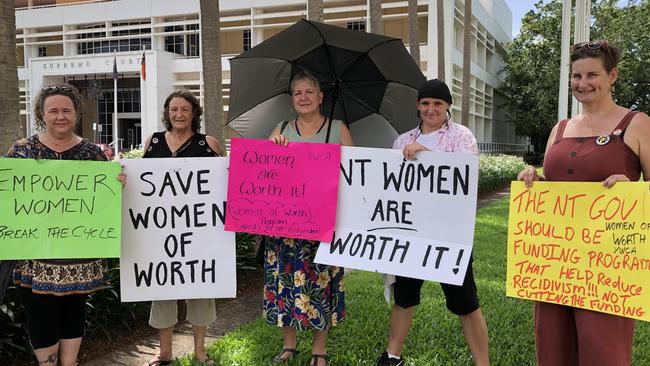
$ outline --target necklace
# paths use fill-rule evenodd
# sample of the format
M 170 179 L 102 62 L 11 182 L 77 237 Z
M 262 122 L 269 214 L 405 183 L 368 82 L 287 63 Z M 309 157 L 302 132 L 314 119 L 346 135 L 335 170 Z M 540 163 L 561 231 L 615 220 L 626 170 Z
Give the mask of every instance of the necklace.
M 51 138 L 47 133 L 43 133 L 39 135 L 39 140 L 52 149 L 52 150 L 61 151 L 67 150 L 72 145 L 76 144 L 76 140 L 77 136 L 73 134 L 68 140 L 61 142 L 55 139 Z
M 169 136 L 171 144 L 170 149 L 174 152 L 179 152 L 177 151 L 184 146 L 189 140 L 193 134 L 191 134 L 182 140 L 175 135 L 172 131 L 169 131 Z
M 321 132 L 327 121 L 327 117 L 324 117 L 323 121 L 320 127 L 314 134 L 315 135 L 316 135 Z M 296 131 L 298 135 L 298 136 L 302 136 L 299 129 L 298 123 L 298 119 L 296 117 L 295 124 Z

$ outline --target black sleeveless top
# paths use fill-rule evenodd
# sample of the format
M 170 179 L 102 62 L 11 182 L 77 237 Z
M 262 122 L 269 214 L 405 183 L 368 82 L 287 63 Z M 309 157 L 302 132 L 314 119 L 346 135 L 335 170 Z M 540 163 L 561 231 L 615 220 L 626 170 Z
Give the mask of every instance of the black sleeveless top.
M 176 152 L 172 152 L 166 142 L 165 136 L 165 132 L 155 132 L 152 137 L 150 144 L 143 156 L 143 158 L 157 158 L 180 157 L 209 157 L 220 156 L 209 145 L 206 139 L 206 135 L 198 133 L 193 134 L 184 144 L 180 146 Z

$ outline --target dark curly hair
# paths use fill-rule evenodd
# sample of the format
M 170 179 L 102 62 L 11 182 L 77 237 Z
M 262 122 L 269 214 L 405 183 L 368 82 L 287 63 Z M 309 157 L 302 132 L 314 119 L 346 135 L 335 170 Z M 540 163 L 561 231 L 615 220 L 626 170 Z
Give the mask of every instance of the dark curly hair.
M 36 102 L 34 108 L 35 123 L 38 130 L 45 130 L 45 123 L 43 117 L 43 113 L 45 100 L 49 97 L 59 95 L 65 96 L 71 99 L 76 113 L 81 107 L 82 98 L 77 88 L 69 84 L 57 84 L 55 85 L 50 85 L 42 87 L 36 99 Z
M 198 98 L 191 92 L 185 89 L 179 89 L 172 92 L 167 98 L 164 103 L 164 111 L 163 113 L 162 122 L 167 131 L 171 131 L 172 127 L 169 116 L 169 105 L 172 99 L 176 97 L 183 98 L 192 105 L 192 114 L 193 112 L 191 128 L 194 133 L 199 133 L 200 127 L 201 117 L 203 113 L 203 109 L 200 105 Z
M 620 58 L 620 53 L 617 46 L 605 40 L 595 40 L 597 41 L 583 42 L 575 44 L 571 47 L 570 62 L 572 64 L 576 61 L 585 58 L 597 58 L 601 60 L 605 69 L 609 74 L 617 65 Z

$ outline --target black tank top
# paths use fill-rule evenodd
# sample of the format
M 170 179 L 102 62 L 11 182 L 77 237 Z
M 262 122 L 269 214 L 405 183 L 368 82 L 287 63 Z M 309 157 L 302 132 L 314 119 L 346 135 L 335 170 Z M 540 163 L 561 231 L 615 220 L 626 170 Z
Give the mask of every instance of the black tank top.
M 157 132 L 153 134 L 149 147 L 142 157 L 147 158 L 187 157 L 207 157 L 220 156 L 208 145 L 205 134 L 196 133 L 192 135 L 174 154 L 170 149 L 166 142 L 165 136 L 165 132 Z

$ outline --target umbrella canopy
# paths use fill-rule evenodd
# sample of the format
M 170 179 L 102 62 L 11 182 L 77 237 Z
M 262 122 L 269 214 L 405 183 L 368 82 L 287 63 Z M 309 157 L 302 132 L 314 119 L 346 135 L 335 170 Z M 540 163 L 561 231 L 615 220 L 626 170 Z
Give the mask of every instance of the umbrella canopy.
M 347 122 L 357 146 L 385 146 L 401 133 L 413 128 L 416 122 L 416 104 L 417 90 L 426 80 L 418 67 L 408 53 L 400 39 L 346 29 L 303 19 L 260 44 L 231 59 L 231 86 L 228 125 L 244 137 L 257 138 L 266 138 L 279 121 L 295 118 L 288 89 L 292 76 L 304 69 L 319 78 L 324 96 L 322 114 Z

